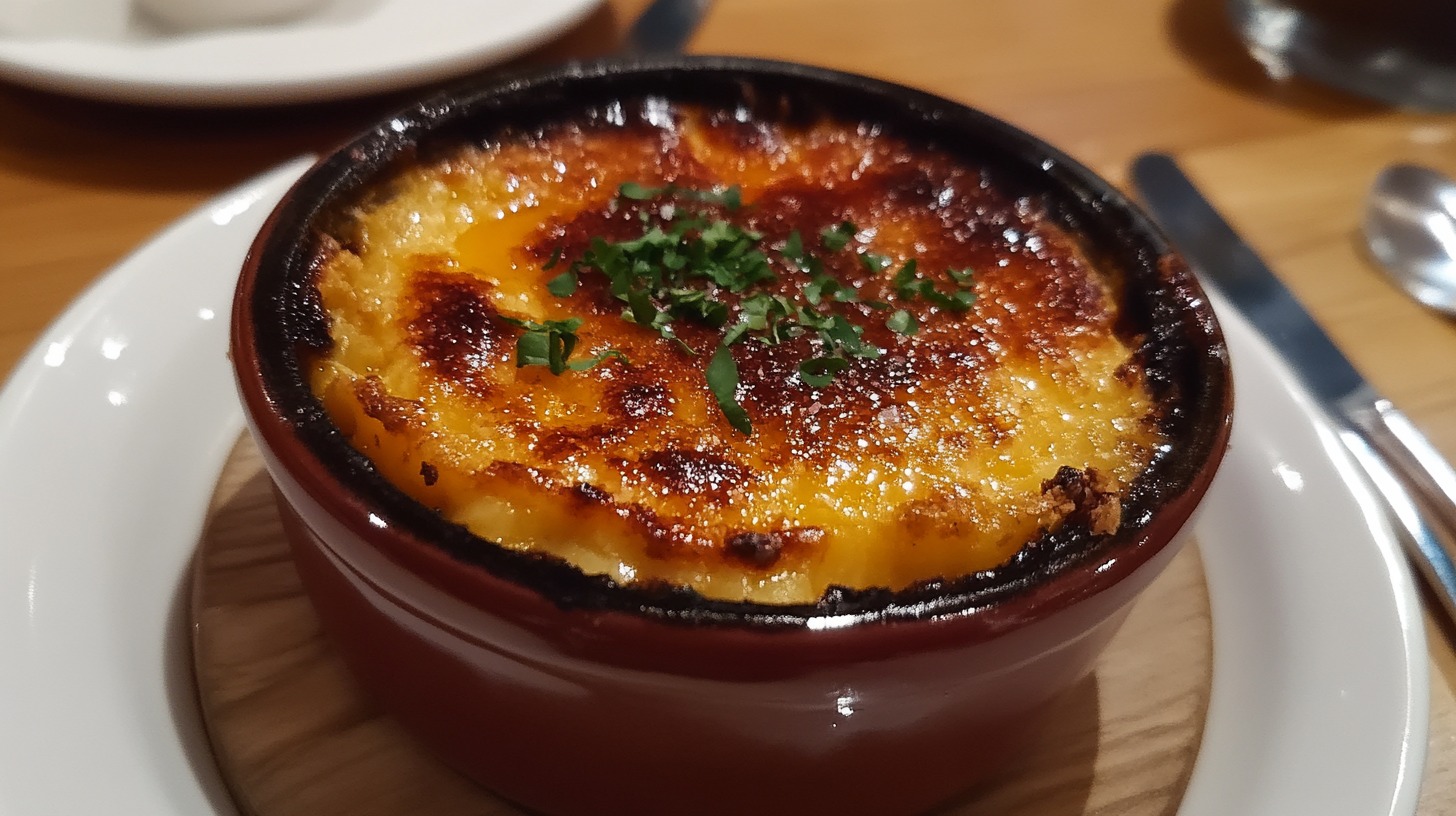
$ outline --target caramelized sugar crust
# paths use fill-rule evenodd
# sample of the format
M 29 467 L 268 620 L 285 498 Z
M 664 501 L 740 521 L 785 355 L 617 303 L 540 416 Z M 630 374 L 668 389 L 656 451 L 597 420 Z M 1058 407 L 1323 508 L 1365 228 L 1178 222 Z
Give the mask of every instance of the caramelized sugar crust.
M 894 588 L 996 567 L 1044 530 L 1072 521 L 1105 536 L 1119 527 L 1118 495 L 1150 462 L 1163 441 L 1131 339 L 1117 336 L 1117 270 L 1099 269 L 1033 199 L 1010 197 L 982 170 L 935 148 L 911 144 L 864 124 L 828 121 L 791 125 L 648 99 L 594 110 L 530 133 L 516 133 L 405 169 L 331 241 L 317 281 L 333 344 L 311 362 L 311 383 L 335 422 L 395 485 L 451 520 L 507 547 L 550 554 L 623 583 L 668 581 L 716 598 L 774 603 L 810 603 L 832 586 Z M 583 269 L 575 294 L 557 298 L 545 286 L 598 238 L 623 242 L 643 235 L 643 216 L 660 217 L 666 201 L 618 198 L 625 182 L 709 190 L 740 185 L 743 207 L 704 202 L 691 208 L 757 233 L 777 280 L 757 288 L 801 303 L 809 275 L 778 253 L 795 230 L 833 278 L 857 291 L 858 300 L 824 306 L 863 328 L 863 339 L 883 351 L 877 359 L 856 359 L 827 386 L 812 388 L 798 377 L 798 364 L 825 351 L 813 332 L 772 346 L 751 338 L 731 347 L 741 380 L 736 395 L 753 425 L 751 436 L 730 426 L 703 373 L 723 330 L 677 320 L 678 344 L 625 319 L 605 276 Z M 505 320 L 583 320 L 573 361 L 616 348 L 628 358 L 558 375 L 541 366 L 516 367 L 516 343 L 523 329 Z M 897 296 L 894 275 L 911 258 L 918 277 L 954 292 L 950 270 L 972 269 L 976 301 L 967 312 Z M 847 220 L 858 229 L 853 243 L 837 253 L 820 246 L 819 232 Z M 912 336 L 892 330 L 874 300 L 911 313 L 920 327 Z M 746 295 L 716 290 L 734 324 Z M 862 262 L 860 252 L 890 259 L 882 271 Z

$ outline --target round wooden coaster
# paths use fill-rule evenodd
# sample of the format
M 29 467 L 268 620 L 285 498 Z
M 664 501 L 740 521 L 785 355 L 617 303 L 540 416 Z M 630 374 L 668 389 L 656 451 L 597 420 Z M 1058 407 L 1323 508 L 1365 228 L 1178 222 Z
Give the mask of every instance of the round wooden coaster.
M 523 812 L 440 764 L 366 700 L 324 640 L 299 582 L 274 509 L 271 487 L 250 439 L 236 445 L 221 477 L 195 563 L 193 602 L 195 663 L 201 706 L 219 764 L 242 810 L 254 816 L 526 816 Z M 1197 549 L 1187 548 L 1140 600 L 1092 674 L 1059 704 L 1050 726 L 1010 773 L 938 812 L 937 816 L 1062 816 L 1066 814 L 1171 814 L 1176 810 L 1193 764 L 1202 730 L 1211 673 L 1211 634 L 1207 595 Z

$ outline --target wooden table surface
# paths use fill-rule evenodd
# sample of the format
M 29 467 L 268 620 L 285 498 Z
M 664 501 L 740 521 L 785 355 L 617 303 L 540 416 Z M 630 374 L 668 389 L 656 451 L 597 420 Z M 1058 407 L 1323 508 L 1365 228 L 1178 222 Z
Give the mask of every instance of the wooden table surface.
M 1265 257 L 1376 386 L 1406 411 L 1448 458 L 1456 459 L 1456 322 L 1425 311 L 1386 283 L 1360 247 L 1357 230 L 1364 192 L 1382 165 L 1395 161 L 1421 162 L 1456 175 L 1456 115 L 1423 115 L 1396 111 L 1303 83 L 1273 81 L 1244 53 L 1222 16 L 1223 0 L 898 0 L 718 0 L 689 50 L 798 60 L 887 78 L 963 101 L 1044 137 L 1120 185 L 1132 156 L 1151 147 L 1175 153 L 1219 208 Z M 61 98 L 0 83 L 0 374 L 8 373 L 45 326 L 87 285 L 147 237 L 217 192 L 298 153 L 324 150 L 407 98 L 408 94 L 294 108 L 199 111 L 138 108 Z M 1431 752 L 1424 779 L 1421 813 L 1456 813 L 1456 656 L 1450 631 L 1428 621 L 1432 688 Z M 643 1 L 610 0 L 585 23 L 523 61 L 541 63 L 607 52 Z

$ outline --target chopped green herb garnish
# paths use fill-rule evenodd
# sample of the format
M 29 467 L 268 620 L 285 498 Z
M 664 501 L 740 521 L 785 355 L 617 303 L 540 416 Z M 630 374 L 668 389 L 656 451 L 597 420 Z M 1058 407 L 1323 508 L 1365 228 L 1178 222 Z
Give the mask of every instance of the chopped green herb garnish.
M 950 307 L 957 311 L 961 311 L 968 310 L 975 302 L 977 297 L 974 291 L 965 289 L 954 292 L 951 296 L 954 305 Z
M 518 339 L 516 351 L 516 364 L 517 368 L 535 365 L 540 366 L 549 366 L 550 354 L 549 350 L 552 337 L 550 333 L 531 331 L 527 330 Z
M 854 357 L 869 359 L 877 359 L 881 353 L 877 347 L 863 343 L 862 338 L 863 329 L 839 315 L 835 315 L 830 318 L 826 327 L 821 330 L 822 336 L 828 341 L 837 346 L 840 351 Z
M 892 282 L 898 297 L 902 299 L 910 299 L 919 293 L 921 281 L 916 277 L 917 262 L 914 258 L 905 262 L 895 275 Z
M 650 328 L 657 328 L 664 324 L 668 318 L 665 312 L 659 311 L 654 304 L 648 292 L 643 289 L 628 290 L 626 299 L 629 307 L 624 316 L 630 315 L 630 319 L 639 325 Z
M 904 300 L 911 300 L 918 297 L 940 307 L 953 311 L 964 311 L 974 304 L 976 297 L 972 287 L 974 286 L 972 270 L 948 270 L 948 274 L 958 288 L 949 293 L 943 292 L 936 288 L 933 281 L 919 278 L 917 274 L 917 262 L 910 258 L 897 272 L 892 282 L 898 298 Z
M 746 327 L 747 331 L 761 332 L 761 338 L 768 344 L 773 345 L 782 341 L 783 324 L 794 312 L 792 304 L 782 296 L 759 292 L 743 300 L 740 305 L 740 325 Z M 743 333 L 730 330 L 735 340 Z
M 618 195 L 624 198 L 635 200 L 646 200 L 655 197 L 667 188 L 649 188 L 635 182 L 627 182 L 620 185 L 618 191 Z
M 736 396 L 740 375 L 730 347 L 750 339 L 769 346 L 809 335 L 818 342 L 819 353 L 798 366 L 798 377 L 808 388 L 825 388 L 856 359 L 878 359 L 883 350 L 864 340 L 864 327 L 836 311 L 835 303 L 862 304 L 864 308 L 891 312 L 883 322 L 887 329 L 902 336 L 916 335 L 921 325 L 911 312 L 880 300 L 860 300 L 860 290 L 827 273 L 819 249 L 808 248 L 800 231 L 791 231 L 776 253 L 780 263 L 804 273 L 808 280 L 795 293 L 779 294 L 767 288 L 777 280 L 763 235 L 693 204 L 714 205 L 732 213 L 743 206 L 739 187 L 707 191 L 669 185 L 652 187 L 629 181 L 618 188 L 619 199 L 655 202 L 636 213 L 643 229 L 637 237 L 615 243 L 595 236 L 577 260 L 545 284 L 549 293 L 561 299 L 576 294 L 582 273 L 601 274 L 612 296 L 622 303 L 621 317 L 678 344 L 688 354 L 698 354 L 674 332 L 674 323 L 682 320 L 722 331 L 720 342 L 705 367 L 705 379 L 727 421 L 741 433 L 752 434 L 751 421 Z M 630 363 L 623 351 L 611 348 L 585 360 L 569 360 L 579 341 L 580 318 L 541 322 L 504 318 L 524 330 L 517 342 L 517 366 L 546 366 L 554 373 L 585 370 L 613 358 Z M 921 299 L 947 310 L 965 310 L 975 301 L 971 269 L 946 270 L 952 285 L 943 290 L 918 274 L 916 259 L 907 259 L 889 282 L 895 300 Z M 840 253 L 851 247 L 858 230 L 852 222 L 844 221 L 819 231 L 819 247 L 826 253 Z M 875 276 L 890 266 L 891 258 L 859 249 L 851 250 L 862 266 Z M 561 262 L 562 249 L 558 246 L 542 270 L 550 270 Z M 739 295 L 736 313 L 720 295 L 724 293 Z
M 585 371 L 609 359 L 616 358 L 625 363 L 631 362 L 625 353 L 617 349 L 609 349 L 590 358 L 574 361 L 567 364 L 568 368 L 574 371 Z
M 800 233 L 796 229 L 789 234 L 781 251 L 782 255 L 790 260 L 799 261 L 805 258 L 805 251 Z
M 738 368 L 727 344 L 719 346 L 709 361 L 705 370 L 705 379 L 721 410 L 731 426 L 745 435 L 752 435 L 752 425 L 747 413 L 736 397 L 736 392 L 739 381 Z
M 806 300 L 811 304 L 816 306 L 820 304 L 826 296 L 832 297 L 842 288 L 842 284 L 835 278 L 829 275 L 821 273 L 817 275 L 807 284 L 803 286 L 801 290 Z
M 857 231 L 855 225 L 848 221 L 844 221 L 834 226 L 825 229 L 820 232 L 822 246 L 829 252 L 839 252 L 845 247 Z
M 831 356 L 822 356 L 807 360 L 801 363 L 798 370 L 800 379 L 813 388 L 823 388 L 831 382 L 836 374 L 848 368 L 849 362 L 843 358 Z
M 559 298 L 570 297 L 576 290 L 579 282 L 577 273 L 575 269 L 569 269 L 547 282 L 547 290 L 553 295 Z
M 628 182 L 619 186 L 618 193 L 621 197 L 636 200 L 649 200 L 659 198 L 678 198 L 705 203 L 720 205 L 731 211 L 741 208 L 741 189 L 737 184 L 718 191 L 706 191 L 669 185 L 658 187 L 649 187 L 633 182 Z
M 566 362 L 578 342 L 576 331 L 582 324 L 581 318 L 570 318 L 566 320 L 540 322 L 503 317 L 504 321 L 525 330 L 517 340 L 516 355 L 516 364 L 518 368 L 529 366 L 544 366 L 549 368 L 553 374 L 560 374 L 567 370 Z
M 872 273 L 878 273 L 890 265 L 890 259 L 884 256 L 862 251 L 858 256 L 863 267 Z
M 918 321 L 908 312 L 904 310 L 895 310 L 885 322 L 886 327 L 898 334 L 912 336 L 918 332 L 919 326 Z

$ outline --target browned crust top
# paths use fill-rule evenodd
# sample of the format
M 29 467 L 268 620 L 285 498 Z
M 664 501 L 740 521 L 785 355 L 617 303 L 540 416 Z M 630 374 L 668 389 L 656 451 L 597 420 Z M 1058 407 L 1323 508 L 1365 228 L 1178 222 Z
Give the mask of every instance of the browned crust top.
M 1111 337 L 1136 348 L 1136 338 L 1116 338 L 1119 279 L 1098 268 L 1035 198 L 1017 196 L 962 158 L 863 126 L 835 126 L 796 142 L 792 167 L 809 169 L 765 178 L 763 165 L 785 148 L 779 126 L 720 112 L 676 111 L 670 125 L 654 124 L 647 103 L 624 123 L 599 111 L 531 134 L 508 133 L 501 142 L 524 150 L 523 175 L 543 153 L 559 163 L 568 188 L 573 175 L 616 180 L 605 193 L 577 184 L 578 205 L 553 212 L 515 248 L 521 272 L 539 290 L 597 241 L 631 241 L 662 211 L 663 199 L 638 200 L 610 195 L 620 181 L 706 190 L 743 182 L 744 207 L 695 202 L 702 215 L 757 233 L 776 279 L 754 290 L 798 300 L 811 275 L 776 251 L 798 232 L 832 278 L 858 292 L 854 302 L 826 301 L 822 307 L 863 328 L 863 340 L 883 351 L 876 359 L 855 359 L 826 386 L 810 387 L 797 376 L 800 364 L 825 352 L 824 342 L 810 332 L 775 345 L 749 341 L 731 347 L 739 375 L 738 399 L 754 428 L 750 437 L 733 430 L 715 406 L 702 370 L 722 339 L 722 329 L 680 320 L 673 326 L 681 346 L 620 317 L 624 307 L 604 276 L 584 270 L 574 295 L 548 299 L 555 316 L 581 317 L 581 355 L 610 347 L 626 354 L 586 371 L 552 375 L 540 369 L 519 369 L 507 387 L 498 372 L 510 368 L 521 330 L 502 309 L 489 269 L 473 269 L 467 260 L 424 253 L 409 258 L 398 305 L 405 342 L 431 387 L 478 406 L 481 423 L 506 429 L 530 461 L 498 461 L 476 474 L 492 482 L 534 486 L 584 510 L 603 512 L 639 530 L 649 558 L 732 562 L 750 570 L 768 570 L 793 559 L 811 561 L 833 532 L 786 517 L 764 525 L 702 524 L 762 479 L 794 466 L 825 473 L 848 457 L 907 469 L 928 452 L 952 458 L 995 446 L 1017 431 L 1016 407 L 987 397 L 989 377 L 1009 366 L 1074 379 L 1080 354 Z M 1101 536 L 1117 529 L 1117 498 L 1103 473 L 1069 465 L 1042 486 L 1043 528 L 1075 515 Z M 976 522 L 969 485 L 960 493 L 942 491 L 894 510 L 909 535 L 957 535 Z M 911 258 L 918 277 L 945 291 L 957 288 L 949 270 L 973 270 L 976 300 L 968 311 L 951 310 L 922 298 L 898 298 L 892 275 Z M 539 396 L 573 378 L 593 404 L 580 421 L 542 422 Z M 423 409 L 366 385 L 357 390 L 366 413 L 388 425 L 412 420 Z M 842 252 L 817 250 L 819 231 L 844 221 L 859 229 L 854 247 Z M 556 465 L 583 461 L 612 471 L 612 487 L 562 477 Z M 483 151 L 473 147 L 433 168 L 439 179 L 470 172 Z M 911 313 L 919 327 L 913 337 L 889 328 L 876 300 Z M 711 296 L 728 307 L 730 326 L 740 315 L 746 295 L 715 288 Z M 1142 382 L 1141 365 L 1131 356 L 1115 374 L 1125 386 Z M 863 250 L 885 255 L 891 265 L 878 271 L 861 262 Z M 438 463 L 426 461 L 416 468 L 429 487 L 439 478 Z M 654 498 L 651 502 L 622 500 L 619 488 Z M 1129 449 L 1125 454 L 1146 464 L 1148 452 Z M 1151 428 L 1153 415 L 1136 419 Z
M 878 431 L 896 412 L 908 410 L 906 395 L 947 387 L 973 392 L 984 372 L 1014 355 L 1054 363 L 1075 353 L 1081 336 L 1098 337 L 1114 331 L 1108 285 L 1065 232 L 1049 221 L 1034 200 L 1011 197 L 987 176 L 942 152 L 919 149 L 882 135 L 850 146 L 865 153 L 862 171 L 845 173 L 842 144 L 822 145 L 827 178 L 813 182 L 793 177 L 756 192 L 737 212 L 712 203 L 697 206 L 711 217 L 760 233 L 766 246 L 780 247 L 795 230 L 810 240 L 824 227 L 847 221 L 878 232 L 916 260 L 920 277 L 953 289 L 947 270 L 973 269 L 979 299 L 970 315 L 947 311 L 923 299 L 897 300 L 891 281 L 896 266 L 874 274 L 852 252 L 820 253 L 826 272 L 858 291 L 860 300 L 890 302 L 914 315 L 921 328 L 912 340 L 885 327 L 885 313 L 862 303 L 827 303 L 826 308 L 865 328 L 864 340 L 886 351 L 878 360 L 859 359 L 824 388 L 809 388 L 794 376 L 801 362 L 822 353 L 822 344 L 810 334 L 773 346 L 748 341 L 732 348 L 740 375 L 740 400 L 755 427 L 755 452 L 786 460 L 827 461 L 846 439 L 867 439 L 877 447 L 864 455 L 894 455 Z M 546 453 L 560 455 L 627 432 L 665 413 L 675 398 L 663 384 L 695 375 L 720 342 L 721 330 L 679 321 L 673 328 L 696 356 L 619 317 L 623 307 L 601 275 L 584 274 L 578 292 L 563 302 L 563 312 L 583 317 L 596 346 L 628 349 L 630 365 L 610 364 L 610 376 L 603 377 L 608 421 L 580 431 L 543 430 L 538 442 Z M 408 285 L 409 341 L 434 378 L 451 381 L 468 393 L 484 397 L 491 387 L 480 363 L 508 355 L 521 330 L 502 321 L 489 298 L 488 286 L 471 269 L 443 269 L 426 257 Z M 585 138 L 548 132 L 537 137 L 540 146 L 559 150 L 562 142 L 605 165 L 615 153 L 625 165 L 647 153 L 653 160 L 632 177 L 644 184 L 710 189 L 729 183 L 695 157 L 670 128 L 609 126 L 589 118 Z M 548 220 L 522 249 L 538 269 L 559 253 L 563 265 L 582 256 L 594 238 L 624 242 L 642 236 L 642 214 L 655 215 L 661 202 L 621 199 Z M 715 152 L 760 148 L 769 135 L 763 126 L 717 115 L 700 132 Z M 945 435 L 944 445 L 971 445 L 997 437 L 1008 420 L 973 399 L 966 401 L 965 425 Z M 810 277 L 771 251 L 768 258 L 778 280 L 761 290 L 795 299 Z M 744 296 L 720 289 L 712 296 L 728 305 L 734 323 Z M 710 486 L 680 483 L 675 489 L 711 494 Z M 711 479 L 707 471 L 683 470 L 682 480 Z M 541 287 L 562 269 L 536 272 Z

